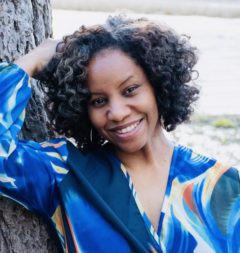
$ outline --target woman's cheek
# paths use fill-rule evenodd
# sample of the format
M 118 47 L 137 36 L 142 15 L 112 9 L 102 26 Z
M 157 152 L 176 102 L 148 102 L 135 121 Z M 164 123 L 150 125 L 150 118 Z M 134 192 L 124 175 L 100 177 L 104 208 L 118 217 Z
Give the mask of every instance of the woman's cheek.
M 90 109 L 89 112 L 89 118 L 92 124 L 96 129 L 97 130 L 103 126 L 104 125 L 104 121 L 103 112 L 102 114 L 101 110 L 97 109 Z
M 95 120 L 93 119 L 95 119 L 93 110 L 90 108 L 88 108 L 88 113 L 90 121 L 93 125 L 95 125 L 94 122 Z

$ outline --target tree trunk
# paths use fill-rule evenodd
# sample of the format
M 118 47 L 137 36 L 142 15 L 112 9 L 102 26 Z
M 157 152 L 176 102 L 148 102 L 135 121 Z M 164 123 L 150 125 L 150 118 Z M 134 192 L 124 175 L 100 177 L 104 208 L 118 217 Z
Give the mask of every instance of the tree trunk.
M 50 0 L 0 0 L 0 60 L 12 61 L 30 50 L 39 44 L 47 37 L 51 36 L 52 32 L 51 26 L 52 20 L 51 7 Z M 6 199 L 0 198 L 0 252 L 7 253 L 32 252 L 36 253 L 39 252 L 43 253 L 54 252 L 58 252 L 57 248 L 51 237 L 47 231 L 47 226 L 42 220 L 11 201 Z M 33 82 L 33 96 L 28 106 L 25 124 L 20 136 L 22 138 L 40 141 L 50 137 L 47 127 L 47 117 L 43 114 L 42 101 L 42 93 L 36 82 Z

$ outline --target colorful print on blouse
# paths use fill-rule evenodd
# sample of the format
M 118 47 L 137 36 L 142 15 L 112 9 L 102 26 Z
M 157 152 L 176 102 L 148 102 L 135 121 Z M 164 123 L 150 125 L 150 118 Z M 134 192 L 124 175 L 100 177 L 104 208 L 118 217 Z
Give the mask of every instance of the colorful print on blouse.
M 74 252 L 75 244 L 80 252 L 85 248 L 93 248 L 92 238 L 96 239 L 99 252 L 105 252 L 110 247 L 105 243 L 101 243 L 101 236 L 111 235 L 114 242 L 118 245 L 126 245 L 122 253 L 129 252 L 129 248 L 101 217 L 95 209 L 83 198 L 69 189 L 69 201 L 77 198 L 81 205 L 71 202 L 64 203 L 64 211 L 59 204 L 63 198 L 59 194 L 58 187 L 68 173 L 67 160 L 68 156 L 67 143 L 64 138 L 40 143 L 18 140 L 18 135 L 23 124 L 26 105 L 31 95 L 31 89 L 28 75 L 16 65 L 4 63 L 0 63 L 0 194 L 16 201 L 25 207 L 50 219 L 54 225 L 64 248 L 65 252 Z M 240 182 L 238 170 L 223 165 L 212 159 L 196 154 L 186 147 L 180 146 L 175 146 L 165 195 L 159 221 L 158 231 L 155 231 L 142 207 L 128 173 L 120 163 L 116 161 L 116 169 L 122 170 L 129 182 L 129 186 L 143 219 L 153 238 L 154 246 L 158 252 L 182 253 L 197 252 L 240 253 Z M 86 236 L 85 232 L 91 223 L 91 234 L 87 234 L 89 241 L 85 240 Z M 89 212 L 93 214 L 89 218 Z M 102 235 L 98 234 L 101 229 Z
M 191 150 L 185 147 L 178 145 L 174 149 L 167 186 L 159 221 L 158 231 L 155 230 L 143 208 L 135 190 L 133 183 L 124 165 L 121 168 L 129 183 L 130 189 L 135 199 L 141 214 L 146 225 L 155 241 L 154 247 L 160 252 L 233 252 L 231 253 L 240 252 L 240 242 L 239 238 L 240 228 L 240 175 L 238 170 L 223 165 L 214 160 L 195 153 Z
M 24 141 L 18 140 L 18 135 L 23 125 L 25 113 L 25 108 L 31 95 L 30 81 L 28 75 L 16 65 L 12 64 L 10 65 L 4 62 L 0 64 L 0 95 L 1 99 L 0 114 L 0 194 L 13 200 L 30 210 L 49 218 L 54 214 L 59 203 L 59 197 L 56 193 L 57 184 L 61 181 L 68 171 L 66 166 L 67 152 L 65 139 L 60 139 L 49 142 L 38 143 L 31 141 Z M 62 229 L 58 227 L 60 232 L 59 235 L 62 239 Z M 56 214 L 53 218 L 53 222 L 55 223 Z

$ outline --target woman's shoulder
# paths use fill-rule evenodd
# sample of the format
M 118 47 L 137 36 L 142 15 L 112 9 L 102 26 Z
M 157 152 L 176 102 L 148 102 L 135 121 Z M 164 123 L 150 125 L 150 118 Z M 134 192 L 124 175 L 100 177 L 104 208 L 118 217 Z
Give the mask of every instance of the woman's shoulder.
M 212 208 L 220 208 L 221 203 L 226 206 L 235 205 L 239 205 L 240 195 L 240 170 L 230 165 L 225 164 L 213 158 L 209 158 L 208 156 L 202 155 L 195 152 L 190 148 L 183 146 L 179 145 L 176 147 L 177 157 L 175 163 L 174 186 L 179 192 L 179 190 L 183 192 L 183 197 L 189 190 L 194 198 L 199 198 L 199 204 L 206 200 L 209 204 L 211 201 Z
M 236 167 L 222 162 L 217 159 L 207 155 L 199 153 L 200 152 L 196 151 L 191 148 L 181 145 L 176 145 L 175 148 L 175 161 L 174 163 L 177 168 L 179 174 L 189 175 L 187 176 L 195 177 L 199 176 L 204 177 L 204 176 L 210 178 L 210 177 L 217 178 L 224 175 L 226 173 L 230 174 L 229 173 L 235 177 L 239 176 L 239 171 Z
M 199 152 L 195 150 L 194 150 L 190 147 L 185 146 L 180 144 L 176 144 L 174 150 L 174 154 L 179 166 L 182 165 L 182 166 L 201 167 L 210 166 L 216 163 L 218 161 L 217 160 L 209 155 L 202 154 Z

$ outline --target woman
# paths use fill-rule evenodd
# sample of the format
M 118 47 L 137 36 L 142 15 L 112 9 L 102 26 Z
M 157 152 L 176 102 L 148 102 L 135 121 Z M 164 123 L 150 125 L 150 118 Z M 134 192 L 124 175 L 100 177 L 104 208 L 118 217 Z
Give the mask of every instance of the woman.
M 133 20 L 122 17 L 111 17 L 106 24 L 92 27 L 82 27 L 57 45 L 57 53 L 55 54 L 56 41 L 48 41 L 10 65 L 6 63 L 1 64 L 0 91 L 1 98 L 0 129 L 1 138 L 0 159 L 0 190 L 2 194 L 13 199 L 50 220 L 55 228 L 65 252 L 239 252 L 240 243 L 237 237 L 240 230 L 239 212 L 240 198 L 240 184 L 237 170 L 222 165 L 216 161 L 197 154 L 185 147 L 171 143 L 166 137 L 163 130 L 172 131 L 179 124 L 189 119 L 192 109 L 192 104 L 198 97 L 199 90 L 191 85 L 193 68 L 197 61 L 196 49 L 190 46 L 187 39 L 179 36 L 169 29 L 144 19 Z M 54 131 L 66 137 L 40 143 L 16 140 L 24 119 L 24 110 L 31 92 L 28 76 L 36 76 L 43 81 L 48 100 L 47 105 Z M 74 138 L 77 148 L 64 138 Z

